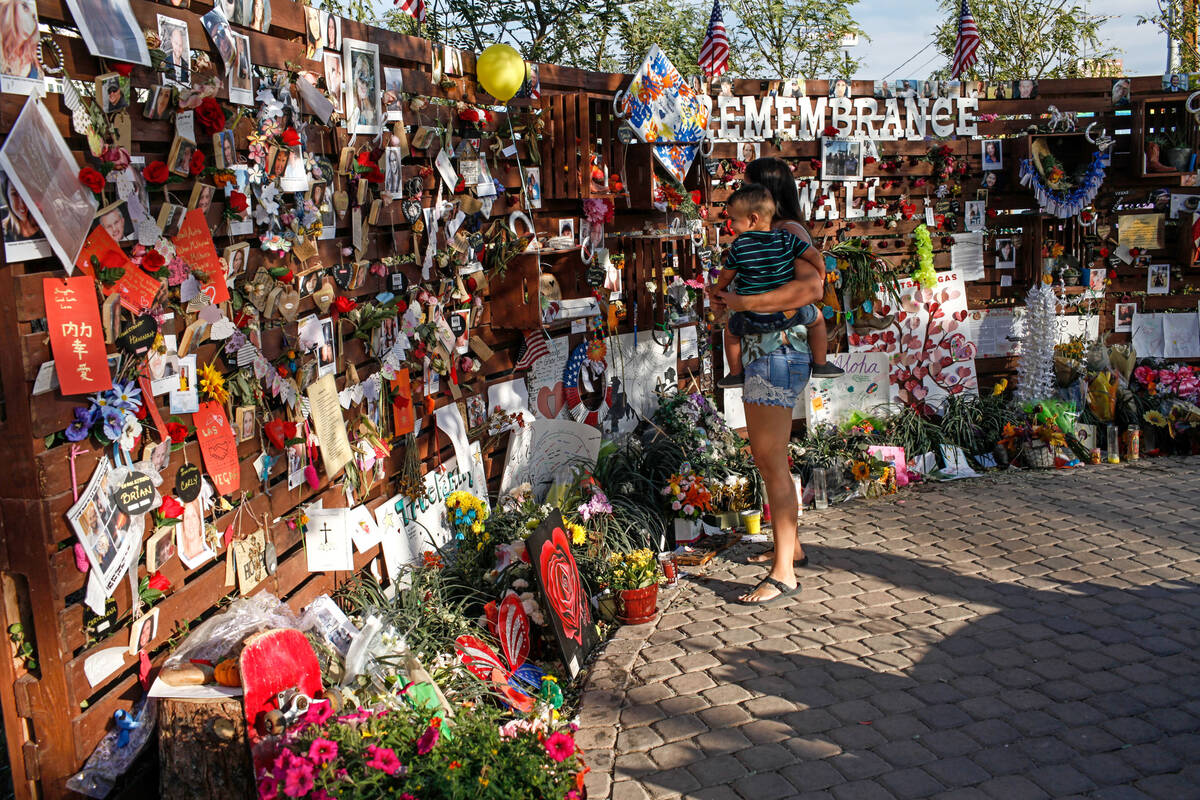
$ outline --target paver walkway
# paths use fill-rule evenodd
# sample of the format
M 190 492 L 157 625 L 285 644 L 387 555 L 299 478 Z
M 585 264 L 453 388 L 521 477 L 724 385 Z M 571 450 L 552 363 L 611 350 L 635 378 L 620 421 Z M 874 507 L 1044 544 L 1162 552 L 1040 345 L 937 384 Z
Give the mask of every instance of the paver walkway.
M 588 783 L 592 800 L 669 797 L 775 800 L 779 798 L 1002 798 L 1200 798 L 1200 458 L 971 480 L 923 488 L 881 501 L 854 503 L 802 517 L 801 537 L 812 564 L 799 573 L 805 592 L 789 605 L 769 609 L 738 606 L 731 600 L 764 573 L 744 559 L 760 546 L 731 548 L 705 575 L 685 580 L 639 650 L 638 629 L 624 628 L 601 660 L 585 697 L 579 738 L 596 770 Z

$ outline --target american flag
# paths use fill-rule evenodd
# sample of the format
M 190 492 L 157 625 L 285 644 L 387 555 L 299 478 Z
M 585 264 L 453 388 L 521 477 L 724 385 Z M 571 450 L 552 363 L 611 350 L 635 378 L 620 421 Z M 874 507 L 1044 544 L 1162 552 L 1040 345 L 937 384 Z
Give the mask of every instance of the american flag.
M 969 9 L 967 0 L 962 0 L 960 14 L 958 33 L 951 71 L 953 78 L 959 78 L 976 62 L 976 52 L 981 40 L 977 26 Z
M 549 354 L 546 336 L 541 330 L 534 330 L 526 334 L 524 345 L 524 351 L 514 366 L 514 370 L 521 370 L 528 369 L 540 358 Z
M 400 11 L 414 17 L 419 23 L 423 24 L 426 20 L 426 8 L 424 0 L 394 0 L 395 5 L 398 5 Z
M 706 35 L 699 55 L 698 62 L 706 76 L 711 78 L 716 77 L 727 71 L 728 67 L 729 44 L 725 28 L 723 23 L 722 12 L 719 0 L 714 0 L 712 13 Z

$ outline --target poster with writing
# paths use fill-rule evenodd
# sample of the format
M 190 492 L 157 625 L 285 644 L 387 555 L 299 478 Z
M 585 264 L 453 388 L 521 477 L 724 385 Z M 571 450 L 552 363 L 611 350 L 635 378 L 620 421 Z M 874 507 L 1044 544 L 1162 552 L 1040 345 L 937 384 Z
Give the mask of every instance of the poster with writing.
M 336 386 L 336 380 L 334 374 L 328 374 L 308 386 L 307 393 L 310 404 L 310 413 L 320 445 L 320 452 L 327 477 L 331 480 L 339 474 L 352 457 L 352 453 Z
M 347 522 L 347 509 L 319 509 L 311 508 L 306 511 L 309 518 L 304 537 L 307 565 L 309 572 L 353 571 L 354 567 L 352 539 Z
M 845 375 L 835 378 L 812 378 L 808 385 L 808 418 L 810 426 L 829 425 L 839 425 L 847 421 L 854 411 L 867 415 L 882 413 L 881 406 L 886 406 L 890 399 L 889 360 L 887 354 L 879 352 L 831 353 L 828 360 L 845 371 Z
M 676 386 L 678 381 L 676 348 L 673 342 L 666 347 L 656 343 L 651 335 L 644 332 L 637 335 L 630 333 L 608 338 L 608 368 L 605 377 L 613 390 L 613 404 L 606 422 L 616 432 L 623 433 L 633 429 L 641 418 L 650 418 L 658 406 L 656 389 Z
M 531 483 L 534 497 L 540 501 L 545 497 L 557 474 L 578 465 L 594 466 L 600 450 L 601 431 L 584 423 L 566 420 L 543 420 L 539 419 L 510 434 L 507 456 L 501 484 L 501 493 L 507 492 L 523 483 Z
M 546 339 L 547 353 L 537 358 L 532 364 L 528 374 L 529 390 L 534 410 L 538 417 L 545 419 L 555 419 L 563 413 L 565 405 L 565 391 L 562 380 L 565 368 L 570 355 L 570 346 L 568 336 Z
M 1164 358 L 1195 358 L 1200 357 L 1200 317 L 1194 311 L 1184 313 L 1169 313 L 1163 315 Z
M 47 327 L 62 395 L 82 394 L 106 390 L 113 387 L 109 371 L 100 312 L 96 297 L 94 279 L 86 274 L 67 278 L 47 278 L 43 280 L 43 290 L 47 321 Z
M 850 327 L 848 336 L 852 352 L 885 352 L 891 360 L 890 378 L 894 400 L 909 405 L 933 405 L 948 395 L 978 392 L 975 362 L 975 345 L 964 332 L 963 325 L 968 315 L 965 284 L 957 270 L 937 273 L 937 284 L 931 289 L 925 289 L 912 279 L 900 279 L 900 302 L 882 294 L 875 299 L 875 312 L 890 323 L 885 327 L 862 335 Z
M 970 309 L 961 329 L 976 346 L 975 358 L 1010 357 L 1020 355 L 1020 344 L 1024 334 L 1025 308 Z M 1093 340 L 1099 336 L 1099 316 L 1069 315 L 1060 314 L 1055 317 L 1054 323 L 1056 343 L 1065 343 L 1075 337 L 1083 336 Z
M 218 492 L 224 496 L 237 491 L 240 481 L 240 471 L 236 439 L 223 408 L 219 403 L 210 400 L 199 403 L 199 410 L 192 416 L 206 469 Z
M 144 311 L 152 305 L 161 285 L 160 281 L 154 278 L 133 264 L 105 227 L 99 225 L 88 235 L 76 263 L 85 274 L 95 276 L 95 269 L 123 269 L 124 273 L 115 283 L 102 289 L 106 297 L 116 292 L 120 294 L 122 305 L 136 314 Z
M 224 271 L 221 267 L 209 227 L 202 210 L 194 209 L 188 212 L 178 234 L 172 240 L 178 255 L 188 266 L 203 271 L 209 278 L 201 286 L 201 291 L 215 304 L 226 302 L 230 296 L 225 281 Z
M 1165 353 L 1164 328 L 1163 319 L 1166 314 L 1154 313 L 1144 314 L 1139 312 L 1135 312 L 1132 325 L 1132 346 L 1138 357 L 1144 358 L 1151 357 L 1164 357 Z
M 1158 213 L 1148 214 L 1127 214 L 1119 216 L 1118 227 L 1118 235 L 1121 246 L 1127 249 L 1135 248 L 1144 249 L 1161 249 L 1164 245 L 1164 232 L 1165 214 Z

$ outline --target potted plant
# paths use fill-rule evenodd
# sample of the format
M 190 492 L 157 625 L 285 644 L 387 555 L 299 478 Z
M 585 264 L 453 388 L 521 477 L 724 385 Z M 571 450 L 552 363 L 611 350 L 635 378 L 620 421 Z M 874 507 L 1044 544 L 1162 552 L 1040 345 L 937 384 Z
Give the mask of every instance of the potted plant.
M 697 537 L 697 522 L 700 516 L 712 508 L 712 495 L 702 477 L 695 472 L 689 469 L 671 476 L 662 491 L 675 517 L 675 542 L 690 542 Z
M 1160 147 L 1161 152 L 1160 161 L 1165 165 L 1177 171 L 1189 171 L 1192 151 L 1188 145 L 1186 133 L 1182 130 L 1176 128 L 1159 133 L 1153 139 Z
M 650 549 L 645 548 L 625 553 L 612 553 L 603 579 L 610 591 L 618 597 L 617 620 L 623 624 L 642 624 L 653 620 L 657 613 L 657 597 L 661 574 L 658 561 Z

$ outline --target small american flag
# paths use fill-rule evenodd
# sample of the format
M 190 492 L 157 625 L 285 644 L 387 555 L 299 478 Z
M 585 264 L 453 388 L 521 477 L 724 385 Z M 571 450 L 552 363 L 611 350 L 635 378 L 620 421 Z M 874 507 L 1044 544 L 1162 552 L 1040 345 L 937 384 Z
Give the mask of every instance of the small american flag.
M 977 26 L 969 9 L 967 0 L 962 0 L 960 14 L 958 33 L 951 71 L 953 78 L 960 78 L 976 61 L 976 52 L 981 40 Z
M 714 0 L 712 13 L 706 35 L 701 48 L 698 61 L 705 75 L 711 78 L 717 77 L 727 71 L 728 67 L 729 44 L 725 28 L 723 23 L 722 12 L 719 0 Z
M 523 352 L 514 366 L 514 370 L 521 370 L 528 369 L 540 358 L 549 354 L 549 350 L 546 339 L 546 335 L 540 330 L 535 330 L 526 334 Z
M 424 0 L 394 0 L 395 5 L 398 5 L 400 11 L 407 14 L 415 19 L 422 24 L 426 21 L 426 8 Z

